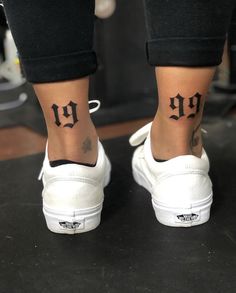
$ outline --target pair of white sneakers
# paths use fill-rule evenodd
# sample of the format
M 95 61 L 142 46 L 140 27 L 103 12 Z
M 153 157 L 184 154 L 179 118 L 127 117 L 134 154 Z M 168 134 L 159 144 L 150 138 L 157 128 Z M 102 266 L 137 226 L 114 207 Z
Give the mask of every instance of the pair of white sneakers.
M 189 227 L 202 224 L 209 220 L 212 201 L 212 184 L 208 175 L 209 169 L 209 161 L 204 148 L 200 159 L 192 155 L 180 156 L 167 161 L 160 163 L 154 160 L 151 150 L 150 135 L 151 123 L 149 123 L 131 136 L 129 141 L 132 146 L 138 146 L 133 154 L 132 163 L 133 177 L 137 183 L 149 191 L 157 220 L 164 225 L 175 227 Z M 111 165 L 109 160 L 100 141 L 98 139 L 98 159 L 95 167 L 88 167 L 83 165 L 71 164 L 62 165 L 57 167 L 51 167 L 46 153 L 43 165 L 41 177 L 43 181 L 44 188 L 42 193 L 43 203 L 43 210 L 49 230 L 56 233 L 75 234 L 89 231 L 96 228 L 100 222 L 104 196 L 104 189 L 110 180 Z

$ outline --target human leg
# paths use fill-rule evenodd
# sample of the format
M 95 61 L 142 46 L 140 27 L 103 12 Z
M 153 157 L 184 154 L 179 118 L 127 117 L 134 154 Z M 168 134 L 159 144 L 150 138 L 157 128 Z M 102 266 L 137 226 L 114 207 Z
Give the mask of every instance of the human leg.
M 31 82 L 37 95 L 43 111 L 48 131 L 48 147 L 45 153 L 45 158 L 42 171 L 42 177 L 44 186 L 43 193 L 43 209 L 49 229 L 54 232 L 71 234 L 85 232 L 95 228 L 99 225 L 103 199 L 103 188 L 109 182 L 110 170 L 110 163 L 97 136 L 95 128 L 90 118 L 88 103 L 88 95 L 89 75 L 96 71 L 97 65 L 96 56 L 93 49 L 94 0 L 74 0 L 67 2 L 60 0 L 55 2 L 44 0 L 39 1 L 33 0 L 4 0 L 4 6 L 7 17 L 19 54 L 27 80 Z
M 8 21 L 13 34 L 27 79 L 32 82 L 43 111 L 47 127 L 48 133 L 49 159 L 52 161 L 61 159 L 94 164 L 97 156 L 97 137 L 95 129 L 89 115 L 88 102 L 88 90 L 89 80 L 87 76 L 96 70 L 96 57 L 92 47 L 94 12 L 94 1 L 71 1 L 67 4 L 63 1 L 57 1 L 56 5 L 48 1 L 17 1 L 5 0 L 4 7 L 7 14 Z M 71 121 L 72 116 L 65 117 L 63 114 L 63 107 L 67 106 L 69 111 L 73 110 L 68 103 L 73 103 L 77 115 L 75 123 L 69 127 L 67 122 Z M 59 115 L 60 124 L 55 123 L 56 115 Z
M 156 72 L 158 86 L 159 106 L 155 117 L 153 121 L 151 135 L 153 156 L 157 159 L 167 160 L 182 155 L 194 155 L 201 157 L 202 150 L 201 127 L 201 123 L 206 95 L 207 95 L 210 83 L 213 77 L 215 71 L 215 67 L 199 68 L 167 67 L 157 67 Z
M 234 5 L 233 0 L 225 1 L 211 0 L 206 2 L 201 0 L 193 2 L 184 0 L 174 1 L 163 1 L 145 0 L 148 33 L 147 54 L 149 63 L 156 67 L 159 104 L 156 115 L 152 123 L 135 133 L 130 139 L 132 145 L 138 145 L 146 138 L 145 144 L 137 148 L 134 154 L 132 162 L 134 178 L 138 183 L 146 188 L 151 193 L 153 206 L 158 220 L 165 225 L 179 227 L 189 227 L 205 223 L 209 219 L 212 200 L 212 184 L 208 175 L 209 167 L 209 162 L 201 141 L 201 122 L 205 100 L 216 66 L 220 63 L 227 31 Z
M 162 159 L 167 159 L 183 154 L 192 154 L 200 155 L 200 139 L 198 148 L 192 144 L 191 139 L 197 127 L 199 131 L 195 136 L 200 138 L 200 129 L 199 125 L 203 113 L 204 101 L 215 71 L 217 65 L 221 62 L 222 52 L 234 5 L 234 1 L 230 0 L 226 1 L 212 0 L 206 2 L 201 0 L 195 1 L 194 5 L 189 1 L 180 0 L 176 1 L 159 1 L 145 0 L 148 37 L 147 46 L 147 54 L 149 63 L 156 67 L 156 75 L 158 87 L 159 105 L 155 119 L 152 128 L 152 148 L 155 157 Z M 190 98 L 199 93 L 200 104 L 199 109 L 189 106 Z M 173 116 L 178 116 L 179 105 L 183 107 L 183 115 L 180 117 L 173 119 Z M 189 113 L 198 111 L 194 117 L 189 118 Z M 184 100 L 177 99 L 179 94 Z M 193 98 L 197 103 L 197 98 Z

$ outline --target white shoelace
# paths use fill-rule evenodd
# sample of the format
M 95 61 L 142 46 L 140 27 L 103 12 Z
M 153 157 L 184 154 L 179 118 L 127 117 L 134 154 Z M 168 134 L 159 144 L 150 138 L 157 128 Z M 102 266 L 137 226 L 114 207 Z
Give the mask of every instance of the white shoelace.
M 88 102 L 90 106 L 92 104 L 97 104 L 97 106 L 93 108 L 89 109 L 89 113 L 93 113 L 97 111 L 98 109 L 99 111 L 99 109 L 101 105 L 101 104 L 100 100 L 92 100 Z

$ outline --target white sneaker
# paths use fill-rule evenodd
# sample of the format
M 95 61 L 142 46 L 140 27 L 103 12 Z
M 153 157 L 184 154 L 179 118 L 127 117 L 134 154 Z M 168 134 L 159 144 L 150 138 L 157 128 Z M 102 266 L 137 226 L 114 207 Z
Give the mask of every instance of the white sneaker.
M 91 167 L 75 164 L 67 164 L 54 167 L 50 166 L 46 149 L 42 172 L 42 179 L 44 187 L 42 194 L 43 202 L 43 210 L 48 228 L 50 231 L 57 233 L 73 234 L 86 232 L 96 228 L 100 222 L 102 208 L 103 204 L 104 194 L 103 190 L 110 180 L 111 165 L 107 157 L 100 141 L 98 141 L 98 159 L 95 167 Z
M 176 157 L 165 162 L 160 163 L 154 160 L 151 150 L 150 137 L 151 122 L 132 135 L 129 141 L 132 146 L 136 146 L 140 144 L 145 140 L 144 144 L 138 147 L 135 151 L 132 160 L 133 175 L 136 182 L 148 190 L 151 194 L 153 207 L 158 221 L 164 225 L 176 227 L 189 227 L 202 224 L 208 221 L 210 216 L 210 210 L 213 196 L 212 189 L 212 184 L 208 175 L 209 169 L 209 161 L 204 148 L 200 159 L 192 155 L 185 155 Z

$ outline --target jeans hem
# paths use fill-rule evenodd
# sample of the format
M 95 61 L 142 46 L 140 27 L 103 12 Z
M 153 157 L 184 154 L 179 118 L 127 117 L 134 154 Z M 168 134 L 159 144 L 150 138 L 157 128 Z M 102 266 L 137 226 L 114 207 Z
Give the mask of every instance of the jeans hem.
M 226 37 L 206 38 L 162 38 L 151 40 L 146 43 L 146 51 L 148 63 L 152 66 L 179 66 L 194 67 L 215 66 L 219 65 L 222 61 L 223 50 Z
M 22 66 L 23 71 L 27 80 L 32 83 L 44 83 L 62 81 L 75 79 L 84 77 L 93 74 L 97 69 L 97 60 L 96 55 L 94 51 L 82 52 L 68 54 L 64 55 L 54 56 L 49 56 L 37 58 L 24 58 L 20 56 L 20 59 Z

